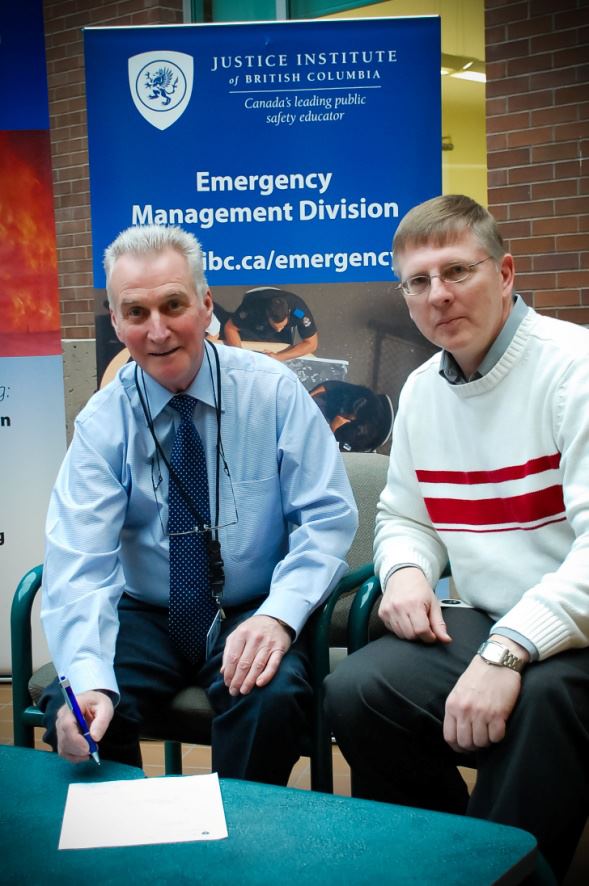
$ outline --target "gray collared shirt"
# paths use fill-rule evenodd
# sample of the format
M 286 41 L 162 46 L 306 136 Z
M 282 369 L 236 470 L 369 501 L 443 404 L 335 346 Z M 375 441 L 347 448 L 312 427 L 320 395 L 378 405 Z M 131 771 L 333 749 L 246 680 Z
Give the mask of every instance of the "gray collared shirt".
M 467 378 L 451 353 L 447 351 L 442 351 L 439 374 L 450 384 L 455 385 L 464 384 L 481 378 L 492 369 L 507 350 L 521 322 L 530 310 L 519 294 L 514 294 L 512 308 L 499 334 L 493 343 L 477 369 Z

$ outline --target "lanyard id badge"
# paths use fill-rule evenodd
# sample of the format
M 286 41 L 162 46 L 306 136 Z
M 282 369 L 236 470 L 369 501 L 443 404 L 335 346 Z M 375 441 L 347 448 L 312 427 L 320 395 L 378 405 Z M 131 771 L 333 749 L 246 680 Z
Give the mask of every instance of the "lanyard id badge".
M 216 614 L 214 619 L 208 631 L 206 639 L 206 660 L 209 661 L 219 637 L 221 628 L 221 624 L 224 618 L 224 614 L 222 609 L 219 609 Z

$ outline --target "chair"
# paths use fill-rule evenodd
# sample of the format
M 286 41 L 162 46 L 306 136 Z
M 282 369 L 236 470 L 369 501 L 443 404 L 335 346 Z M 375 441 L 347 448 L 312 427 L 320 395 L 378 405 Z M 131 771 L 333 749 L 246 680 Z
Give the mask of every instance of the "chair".
M 372 538 L 377 499 L 385 483 L 388 460 L 385 456 L 368 453 L 345 453 L 344 460 L 361 516 L 358 532 L 349 553 L 348 562 L 350 569 L 323 605 L 312 617 L 311 677 L 314 690 L 311 733 L 308 742 L 308 750 L 311 761 L 311 785 L 314 790 L 332 792 L 331 736 L 323 716 L 323 679 L 345 652 L 348 612 L 356 590 L 372 573 Z M 43 690 L 55 677 L 55 669 L 50 662 L 33 673 L 31 629 L 31 617 L 33 602 L 42 582 L 42 566 L 36 566 L 24 575 L 16 590 L 11 613 L 14 742 L 17 746 L 34 747 L 34 727 L 43 727 L 43 716 L 36 704 Z M 203 689 L 195 686 L 183 689 L 172 700 L 167 710 L 161 713 L 157 723 L 150 724 L 142 738 L 164 741 L 166 774 L 182 774 L 181 743 L 210 745 L 213 712 Z

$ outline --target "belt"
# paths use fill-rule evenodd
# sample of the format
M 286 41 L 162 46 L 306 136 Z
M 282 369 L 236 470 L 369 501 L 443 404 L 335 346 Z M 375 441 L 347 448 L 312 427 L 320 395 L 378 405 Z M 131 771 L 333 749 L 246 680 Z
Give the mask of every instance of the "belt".
M 169 607 L 157 605 L 134 597 L 125 592 L 122 596 L 119 603 L 119 607 L 127 609 L 132 609 L 151 610 L 161 612 L 167 612 Z M 236 615 L 249 610 L 258 608 L 268 595 L 262 595 L 239 604 L 233 605 L 223 605 L 223 610 L 227 616 Z

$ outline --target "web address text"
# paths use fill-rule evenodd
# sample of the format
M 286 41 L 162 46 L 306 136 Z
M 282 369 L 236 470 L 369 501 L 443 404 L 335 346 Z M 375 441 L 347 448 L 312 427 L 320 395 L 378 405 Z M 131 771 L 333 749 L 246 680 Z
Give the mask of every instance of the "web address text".
M 204 259 L 205 271 L 255 271 L 321 269 L 332 268 L 339 273 L 343 273 L 349 268 L 368 268 L 381 267 L 392 268 L 392 252 L 388 250 L 377 252 L 372 251 L 300 253 L 278 253 L 274 249 L 265 254 L 234 256 L 236 255 L 219 255 L 211 250 L 204 250 Z

